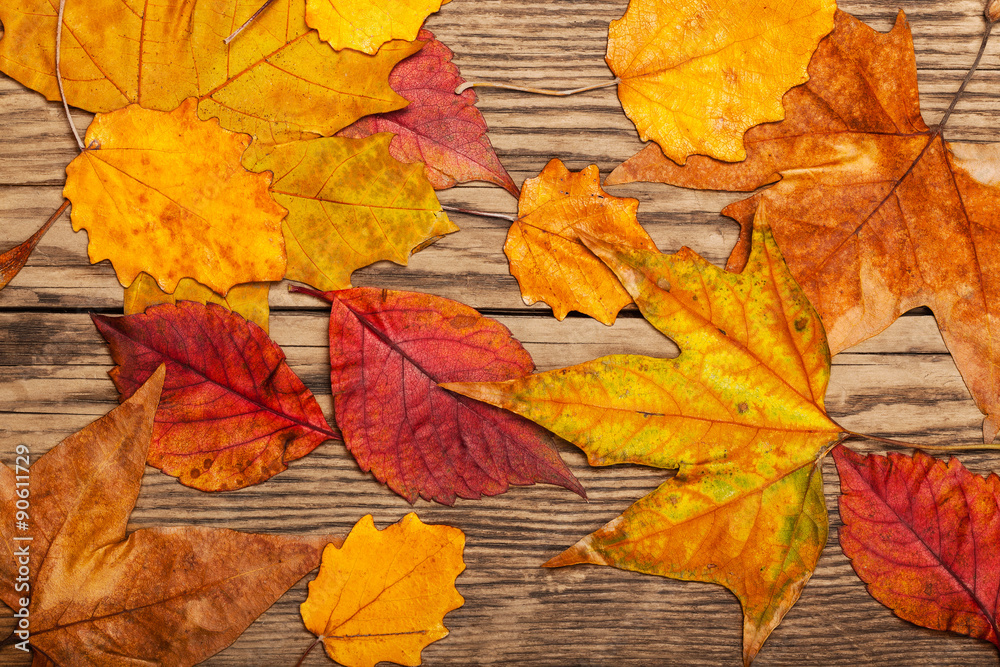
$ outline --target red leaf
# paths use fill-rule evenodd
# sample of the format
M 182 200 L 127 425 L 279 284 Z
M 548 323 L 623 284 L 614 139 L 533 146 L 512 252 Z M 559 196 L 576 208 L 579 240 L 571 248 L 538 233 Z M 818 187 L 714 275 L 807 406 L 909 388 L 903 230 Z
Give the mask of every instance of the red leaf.
M 1000 644 L 997 620 L 1000 592 L 1000 479 L 995 474 L 985 478 L 971 474 L 956 458 L 947 464 L 917 451 L 912 459 L 899 454 L 861 456 L 840 445 L 833 451 L 841 481 L 840 514 L 845 525 L 840 531 L 841 546 L 861 579 L 867 583 L 870 594 L 901 618 L 932 629 L 949 630 Z
M 56 220 L 70 205 L 67 199 L 58 210 L 45 222 L 41 228 L 25 241 L 1 254 L 0 255 L 0 289 L 4 288 L 19 272 L 23 268 L 38 242 Z
M 429 31 L 422 28 L 417 39 L 428 41 L 419 52 L 399 63 L 391 72 L 389 82 L 392 89 L 411 103 L 405 109 L 368 116 L 339 132 L 338 136 L 360 138 L 381 132 L 396 133 L 390 145 L 390 154 L 402 162 L 422 162 L 426 165 L 428 179 L 436 189 L 450 188 L 458 182 L 481 180 L 498 184 L 519 198 L 519 190 L 498 159 L 486 134 L 487 128 L 484 118 L 475 105 L 477 97 L 471 89 L 457 96 L 454 91 L 464 80 L 451 60 L 453 53 Z
M 92 319 L 109 344 L 116 367 L 109 372 L 124 399 L 130 396 L 162 362 L 167 364 L 167 374 L 155 422 L 148 463 L 177 478 L 181 483 L 206 491 L 232 490 L 258 483 L 287 468 L 286 463 L 306 455 L 325 440 L 340 438 L 329 426 L 315 398 L 286 364 L 283 352 L 260 327 L 219 306 L 182 301 L 174 305 L 159 305 L 139 314 L 116 318 L 92 315 Z
M 458 302 L 426 294 L 359 288 L 323 293 L 294 288 L 331 302 L 330 336 L 331 378 L 337 423 L 343 431 L 344 441 L 364 471 L 372 470 L 377 479 L 412 503 L 419 497 L 450 505 L 458 497 L 473 499 L 505 492 L 509 484 L 526 485 L 539 481 L 560 485 L 585 497 L 585 492 L 561 459 L 544 429 L 518 416 L 441 389 L 437 383 L 453 381 L 498 381 L 525 376 L 535 368 L 530 356 L 503 325 Z

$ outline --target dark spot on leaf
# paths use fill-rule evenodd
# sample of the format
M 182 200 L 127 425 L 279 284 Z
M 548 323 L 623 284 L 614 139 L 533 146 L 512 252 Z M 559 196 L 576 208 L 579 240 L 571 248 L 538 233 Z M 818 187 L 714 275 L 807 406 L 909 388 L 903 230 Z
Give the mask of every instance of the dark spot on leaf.
M 200 469 L 196 468 L 194 468 L 190 471 L 191 479 L 195 479 L 199 477 L 201 473 Z
M 203 462 L 203 467 L 207 471 L 212 466 L 214 462 L 213 459 L 206 457 Z
M 718 328 L 718 331 L 724 336 L 728 335 L 726 334 L 728 333 L 724 330 L 720 328 Z
M 449 322 L 450 326 L 455 329 L 462 330 L 467 329 L 475 325 L 476 321 L 475 317 L 467 315 L 459 315 L 452 318 Z
M 741 414 L 745 414 L 748 410 L 748 405 L 746 402 L 742 402 L 737 405 L 738 413 Z
M 804 316 L 803 316 L 795 320 L 794 325 L 796 331 L 800 332 L 804 331 L 808 324 L 808 319 Z

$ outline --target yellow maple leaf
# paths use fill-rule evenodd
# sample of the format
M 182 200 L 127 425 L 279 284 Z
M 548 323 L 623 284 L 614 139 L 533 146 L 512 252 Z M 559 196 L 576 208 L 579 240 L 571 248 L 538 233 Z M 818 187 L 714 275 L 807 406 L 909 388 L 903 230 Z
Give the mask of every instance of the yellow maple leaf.
M 258 140 L 277 142 L 335 133 L 365 115 L 401 109 L 408 103 L 388 86 L 388 74 L 396 63 L 420 49 L 423 43 L 390 42 L 373 57 L 354 51 L 335 52 L 306 25 L 303 0 L 278 0 L 228 46 L 222 40 L 259 7 L 259 1 L 225 0 L 210 3 L 170 0 L 154 3 L 124 3 L 117 0 L 90 0 L 67 4 L 62 32 L 61 72 L 68 104 L 94 112 L 109 112 L 135 102 L 148 109 L 170 111 L 188 97 L 197 97 L 199 118 L 218 117 L 224 128 L 253 134 Z M 0 4 L 0 21 L 5 29 L 0 45 L 0 70 L 52 100 L 60 99 L 53 69 L 58 2 L 47 0 L 14 0 Z
M 123 287 L 131 284 L 142 271 L 151 275 L 165 292 L 173 292 L 182 278 L 191 277 L 223 296 L 234 284 L 283 279 L 286 258 L 280 225 L 286 211 L 272 199 L 267 190 L 272 175 L 245 171 L 239 161 L 251 138 L 221 129 L 217 121 L 199 121 L 196 115 L 197 101 L 192 98 L 170 113 L 142 109 L 136 105 L 95 117 L 86 134 L 87 148 L 68 165 L 64 196 L 71 201 L 73 230 L 87 229 L 89 237 L 88 251 L 92 264 L 109 258 Z
M 193 301 L 204 304 L 213 303 L 220 305 L 238 314 L 261 327 L 267 333 L 269 326 L 269 307 L 268 300 L 270 283 L 260 282 L 235 285 L 224 298 L 205 286 L 190 278 L 182 278 L 173 293 L 167 293 L 160 289 L 154 278 L 145 273 L 141 273 L 124 292 L 124 315 L 142 313 L 151 306 L 165 303 L 173 304 L 180 300 Z
M 443 211 L 420 163 L 404 164 L 392 157 L 387 150 L 392 134 L 384 133 L 361 139 L 331 137 L 281 144 L 263 153 L 250 148 L 243 162 L 254 171 L 269 170 L 275 174 L 271 190 L 276 200 L 290 211 L 283 225 L 288 255 L 287 277 L 327 291 L 348 288 L 352 271 L 379 260 L 388 260 L 406 266 L 410 254 L 441 236 L 458 230 Z
M 464 599 L 454 588 L 454 580 L 465 568 L 462 555 L 466 538 L 460 529 L 444 525 L 425 525 L 412 511 L 398 522 L 382 531 L 376 529 L 371 515 L 366 515 L 355 526 L 340 548 L 332 544 L 325 547 L 318 576 L 310 583 L 307 600 L 300 607 L 305 626 L 322 640 L 329 657 L 347 667 L 372 667 L 382 660 L 410 666 L 421 665 L 421 649 L 449 634 L 443 623 L 443 615 L 463 605 Z
M 571 309 L 590 315 L 604 324 L 613 325 L 618 311 L 632 300 L 613 273 L 578 238 L 577 229 L 624 247 L 656 251 L 656 246 L 636 219 L 638 200 L 614 197 L 600 189 L 598 168 L 594 164 L 577 173 L 570 173 L 559 159 L 552 159 L 538 176 L 524 181 L 518 206 L 518 218 L 510 227 L 504 249 L 510 263 L 510 271 L 518 281 L 524 302 L 529 305 L 541 300 L 549 304 L 558 320 L 563 320 Z
M 619 79 L 618 96 L 627 115 L 635 124 L 642 139 L 657 141 L 666 156 L 682 164 L 690 154 L 706 154 L 729 162 L 745 159 L 742 135 L 751 126 L 784 118 L 781 98 L 789 88 L 807 81 L 806 67 L 821 38 L 832 30 L 836 0 L 801 0 L 793 3 L 761 0 L 632 0 L 623 18 L 610 24 L 606 62 Z
M 321 39 L 329 43 L 335 49 L 354 49 L 371 55 L 376 53 L 382 44 L 392 39 L 414 40 L 425 19 L 450 0 L 306 0 L 306 21 L 309 26 L 317 30 Z

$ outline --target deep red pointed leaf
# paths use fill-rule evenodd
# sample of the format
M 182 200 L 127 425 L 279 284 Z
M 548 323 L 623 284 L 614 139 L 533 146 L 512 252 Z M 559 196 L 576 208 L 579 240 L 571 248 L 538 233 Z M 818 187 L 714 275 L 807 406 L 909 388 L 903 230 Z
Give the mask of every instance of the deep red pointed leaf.
M 530 356 L 503 325 L 458 302 L 426 294 L 357 288 L 324 293 L 298 289 L 331 302 L 330 336 L 331 380 L 337 421 L 347 445 L 361 467 L 412 503 L 419 497 L 451 505 L 457 497 L 473 499 L 505 492 L 510 484 L 525 485 L 540 481 L 559 485 L 585 496 L 583 489 L 560 458 L 546 430 L 509 412 L 442 390 L 437 383 L 456 381 L 499 381 L 525 376 L 535 368 Z
M 142 314 L 115 318 L 91 315 L 96 325 L 109 344 L 116 367 L 109 372 L 124 399 L 131 395 L 161 363 L 167 363 L 167 374 L 157 412 L 148 462 L 187 485 L 207 491 L 231 490 L 258 483 L 287 468 L 286 464 L 309 453 L 325 440 L 340 437 L 328 424 L 314 397 L 287 365 L 282 351 L 260 327 L 219 306 L 185 301 L 152 307 Z
M 519 197 L 519 190 L 498 159 L 488 138 L 486 122 L 475 105 L 477 97 L 471 88 L 456 96 L 455 89 L 465 81 L 452 61 L 452 52 L 429 31 L 422 28 L 417 39 L 428 41 L 419 52 L 399 63 L 391 72 L 389 82 L 392 89 L 411 103 L 405 108 L 397 111 L 366 116 L 340 132 L 339 136 L 358 138 L 381 132 L 396 133 L 390 145 L 390 153 L 401 162 L 422 162 L 426 165 L 428 179 L 436 189 L 450 188 L 458 182 L 477 180 L 492 182 L 505 188 L 515 197 Z
M 23 268 L 38 242 L 56 220 L 69 206 L 69 201 L 64 201 L 63 205 L 43 224 L 41 228 L 25 241 L 1 254 L 0 255 L 0 289 L 4 288 L 19 272 Z
M 899 454 L 861 456 L 840 445 L 833 451 L 841 481 L 840 513 L 845 526 L 840 530 L 841 546 L 861 579 L 867 583 L 869 592 L 901 618 L 932 629 L 949 630 L 989 641 L 1000 647 L 997 619 L 1000 608 L 1000 478 L 993 474 L 986 478 L 971 474 L 956 458 L 946 463 L 916 451 L 913 459 Z

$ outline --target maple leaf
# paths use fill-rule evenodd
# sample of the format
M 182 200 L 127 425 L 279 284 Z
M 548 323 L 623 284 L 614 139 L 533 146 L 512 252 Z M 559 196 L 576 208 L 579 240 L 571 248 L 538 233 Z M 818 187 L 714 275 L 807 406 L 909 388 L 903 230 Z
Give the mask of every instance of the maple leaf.
M 534 424 L 505 412 L 450 393 L 436 386 L 439 382 L 504 380 L 525 375 L 535 368 L 530 356 L 501 324 L 458 302 L 427 294 L 360 288 L 322 294 L 298 288 L 294 289 L 331 302 L 330 335 L 331 380 L 337 422 L 343 433 L 344 441 L 364 471 L 371 470 L 378 480 L 412 503 L 419 497 L 450 505 L 457 497 L 474 499 L 505 492 L 510 484 L 527 485 L 538 481 L 558 484 L 585 497 L 582 487 L 563 462 L 547 434 Z
M 391 39 L 414 40 L 425 19 L 450 0 L 306 0 L 306 21 L 309 26 L 317 30 L 321 39 L 329 43 L 335 49 L 353 49 L 372 55 L 378 51 L 380 46 Z
M 1000 648 L 998 625 L 1000 578 L 1000 479 L 995 474 L 985 478 L 969 473 L 956 458 L 947 464 L 917 451 L 912 458 L 898 454 L 862 456 L 839 446 L 833 450 L 841 481 L 840 511 L 844 525 L 840 530 L 840 542 L 859 577 L 866 583 L 870 594 L 901 618 L 924 627 L 952 631 L 992 642 Z
M 411 102 L 405 109 L 364 117 L 338 133 L 342 136 L 359 138 L 382 132 L 391 132 L 396 135 L 389 146 L 390 153 L 401 162 L 423 162 L 427 169 L 427 177 L 435 189 L 447 189 L 459 182 L 478 180 L 496 183 L 516 197 L 520 196 L 518 189 L 498 159 L 487 135 L 486 121 L 475 105 L 477 98 L 473 89 L 455 95 L 456 88 L 465 82 L 452 62 L 452 52 L 429 31 L 422 29 L 416 38 L 426 43 L 420 51 L 400 62 L 389 75 L 389 83 L 392 89 Z
M 269 327 L 269 310 L 268 299 L 270 283 L 262 282 L 236 285 L 230 289 L 226 296 L 222 297 L 203 285 L 190 278 L 182 278 L 173 293 L 165 293 L 158 286 L 153 278 L 145 273 L 140 273 L 136 279 L 124 292 L 124 315 L 140 314 L 152 306 L 162 304 L 173 304 L 181 300 L 195 301 L 203 304 L 214 303 L 237 313 L 247 320 L 255 323 L 266 333 Z
M 30 644 L 55 663 L 67 665 L 110 665 L 128 661 L 189 666 L 227 647 L 256 618 L 317 563 L 323 545 L 340 539 L 317 536 L 300 537 L 241 533 L 217 528 L 189 527 L 142 529 L 126 534 L 126 526 L 139 492 L 158 398 L 165 373 L 162 367 L 122 405 L 69 438 L 35 461 L 27 473 L 0 465 L 0 536 L 7 548 L 0 562 L 0 599 L 14 610 L 23 608 L 22 599 L 30 597 Z M 30 489 L 27 532 L 16 529 L 17 501 Z M 18 572 L 18 554 L 30 560 L 27 577 Z M 30 487 L 23 484 L 30 474 Z
M 787 3 L 738 0 L 684 0 L 631 0 L 623 18 L 610 24 L 606 62 L 619 80 L 618 95 L 627 116 L 635 123 L 641 139 L 657 141 L 665 154 L 680 163 L 694 153 L 712 155 L 723 160 L 742 160 L 746 155 L 741 137 L 750 126 L 783 118 L 782 95 L 790 88 L 807 80 L 806 68 L 817 43 L 832 29 L 836 0 L 809 0 Z
M 577 230 L 631 248 L 656 251 L 656 246 L 636 219 L 638 200 L 610 196 L 600 188 L 598 166 L 592 165 L 577 173 L 570 173 L 559 159 L 552 159 L 538 177 L 525 180 L 518 206 L 518 217 L 510 227 L 504 249 L 510 263 L 510 271 L 518 281 L 524 301 L 528 306 L 542 300 L 549 304 L 557 320 L 563 320 L 571 309 L 590 315 L 606 325 L 612 325 L 620 309 L 633 301 L 611 270 L 578 239 Z
M 88 229 L 88 253 L 92 264 L 109 258 L 123 287 L 133 283 L 141 271 L 151 275 L 165 292 L 173 292 L 181 279 L 188 276 L 223 295 L 236 283 L 281 280 L 285 271 L 285 251 L 279 225 L 286 212 L 267 192 L 271 174 L 249 173 L 239 162 L 251 138 L 221 129 L 216 121 L 199 121 L 195 113 L 196 100 L 190 99 L 170 113 L 154 111 L 132 105 L 118 111 L 96 116 L 86 132 L 87 148 L 68 165 L 64 196 L 73 203 L 71 216 L 74 230 Z
M 842 429 L 827 416 L 823 404 L 830 364 L 821 321 L 789 274 L 761 213 L 750 259 L 742 274 L 728 273 L 713 266 L 686 247 L 673 255 L 617 247 L 580 234 L 591 249 L 614 271 L 649 322 L 678 343 L 682 354 L 673 360 L 618 354 L 567 368 L 496 383 L 449 383 L 441 386 L 530 418 L 583 449 L 591 465 L 634 463 L 664 468 L 679 468 L 678 473 L 611 522 L 545 564 L 552 567 L 588 562 L 680 579 L 719 583 L 734 592 L 744 608 L 744 664 L 748 664 L 795 601 L 812 573 L 826 539 L 827 520 L 818 455 L 842 438 Z
M 1000 317 L 1000 188 L 996 182 L 982 184 L 962 166 L 968 163 L 978 174 L 973 154 L 988 155 L 996 147 L 966 148 L 962 161 L 921 120 L 911 33 L 901 11 L 891 33 L 879 34 L 846 13 L 838 12 L 835 31 L 820 45 L 810 65 L 810 82 L 784 96 L 787 118 L 783 122 L 751 129 L 745 139 L 751 154 L 745 163 L 727 164 L 696 156 L 680 168 L 649 147 L 612 172 L 608 185 L 650 179 L 688 187 L 749 191 L 777 180 L 777 184 L 722 211 L 742 224 L 742 241 L 734 250 L 728 266 L 738 270 L 745 258 L 753 211 L 766 200 L 776 238 L 794 275 L 822 317 L 834 354 L 883 330 L 905 311 L 925 305 L 933 311 L 943 338 L 980 410 L 987 416 L 984 422 L 984 440 L 993 441 L 1000 424 L 1000 329 L 990 323 Z
M 270 148 L 264 153 L 250 148 L 243 162 L 254 171 L 269 170 L 275 173 L 271 191 L 277 201 L 290 211 L 283 225 L 288 256 L 287 278 L 304 282 L 325 291 L 350 287 L 351 272 L 379 260 L 388 260 L 406 266 L 410 254 L 428 245 L 439 237 L 458 230 L 443 211 L 434 191 L 424 176 L 422 164 L 404 164 L 391 157 L 388 148 L 391 138 L 387 133 L 363 139 L 334 137 L 287 143 Z
M 288 462 L 305 456 L 325 440 L 340 436 L 329 427 L 316 400 L 286 363 L 284 353 L 258 326 L 217 305 L 182 301 L 174 305 L 153 306 L 143 314 L 114 318 L 92 314 L 95 325 L 109 344 L 116 367 L 109 373 L 124 398 L 132 395 L 160 364 L 166 363 L 167 377 L 157 413 L 148 463 L 179 479 L 181 483 L 206 491 L 230 490 L 258 483 L 286 469 Z
M 330 545 L 324 550 L 318 576 L 309 585 L 308 599 L 300 607 L 305 626 L 322 640 L 329 658 L 347 667 L 373 667 L 382 660 L 410 666 L 421 665 L 421 649 L 449 634 L 442 618 L 449 612 L 462 606 L 465 599 L 455 590 L 454 581 L 464 569 L 463 554 L 465 535 L 460 529 L 444 525 L 426 525 L 412 512 L 382 531 L 376 529 L 371 515 L 366 515 L 354 527 L 340 548 Z
M 61 69 L 67 103 L 94 112 L 108 112 L 136 102 L 146 109 L 172 110 L 188 97 L 196 97 L 200 119 L 217 117 L 226 129 L 250 133 L 262 141 L 281 142 L 317 135 L 329 136 L 363 116 L 401 108 L 407 103 L 387 86 L 387 75 L 397 62 L 418 50 L 422 44 L 394 41 L 384 45 L 374 57 L 354 51 L 334 52 L 305 23 L 305 2 L 282 0 L 275 2 L 228 47 L 222 40 L 254 12 L 258 4 L 227 0 L 210 4 L 175 0 L 131 6 L 115 0 L 92 0 L 65 5 Z M 51 100 L 61 99 L 55 78 L 54 55 L 58 3 L 51 0 L 17 0 L 0 5 L 0 20 L 5 30 L 0 45 L 0 70 Z

